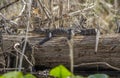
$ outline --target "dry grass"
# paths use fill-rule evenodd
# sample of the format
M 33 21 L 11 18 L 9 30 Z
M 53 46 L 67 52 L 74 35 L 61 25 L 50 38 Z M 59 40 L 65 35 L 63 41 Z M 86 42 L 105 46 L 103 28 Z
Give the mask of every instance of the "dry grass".
M 117 28 L 116 23 L 116 18 L 118 18 L 120 17 L 118 13 L 119 4 L 116 4 L 116 2 L 117 1 L 120 2 L 117 0 L 115 1 L 113 0 L 50 0 L 53 1 L 52 3 L 48 1 L 45 0 L 42 2 L 48 10 L 46 11 L 51 17 L 52 22 L 48 22 L 50 21 L 49 19 L 46 23 L 44 20 L 48 19 L 41 7 L 40 8 L 38 1 L 37 3 L 37 7 L 33 7 L 32 12 L 31 10 L 32 15 L 32 19 L 31 20 L 32 24 L 36 24 L 37 26 L 42 27 L 61 27 L 61 26 L 68 27 L 74 24 L 78 25 L 79 23 L 80 25 L 79 21 L 83 15 L 84 19 L 87 19 L 85 24 L 84 27 L 89 28 L 98 28 L 99 25 L 99 27 L 101 32 L 106 34 L 107 33 L 115 33 Z M 1 12 L 9 19 L 16 17 L 20 12 L 22 8 L 23 4 L 21 1 L 20 1 L 12 5 L 6 9 L 3 9 Z M 3 3 L 9 3 L 14 0 L 9 1 L 7 2 L 3 0 L 1 0 L 1 4 L 0 6 L 4 6 Z M 44 24 L 39 21 L 45 22 Z M 33 25 L 33 29 L 35 26 Z M 37 21 L 39 22 L 36 22 Z

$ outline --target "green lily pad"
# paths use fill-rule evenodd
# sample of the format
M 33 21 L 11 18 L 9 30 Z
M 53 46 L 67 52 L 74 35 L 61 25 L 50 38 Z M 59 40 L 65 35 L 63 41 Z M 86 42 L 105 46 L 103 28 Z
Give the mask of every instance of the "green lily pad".
M 15 71 L 13 72 L 9 72 L 1 76 L 0 78 L 23 78 L 23 74 L 20 72 Z
M 23 77 L 25 78 L 37 78 L 35 76 L 31 74 L 28 74 Z
M 67 68 L 62 65 L 60 65 L 56 67 L 52 69 L 51 68 L 50 75 L 58 78 L 66 78 L 73 75 Z
M 0 78 L 4 78 L 6 77 L 0 76 Z
M 82 76 L 74 76 L 71 78 L 85 78 Z
M 88 76 L 88 78 L 109 78 L 109 76 L 105 74 L 96 74 Z

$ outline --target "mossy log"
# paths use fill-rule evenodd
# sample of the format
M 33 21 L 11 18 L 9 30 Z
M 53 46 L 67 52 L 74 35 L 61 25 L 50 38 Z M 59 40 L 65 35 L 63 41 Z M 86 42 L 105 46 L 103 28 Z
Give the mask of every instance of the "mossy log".
M 115 67 L 120 67 L 120 47 L 120 35 L 118 34 L 111 34 L 109 35 L 101 35 L 100 38 L 99 42 L 98 51 L 99 52 L 95 53 L 95 48 L 96 36 L 75 36 L 74 39 L 74 64 L 76 65 L 84 63 L 101 62 L 105 62 Z M 67 39 L 64 37 L 54 37 L 54 38 L 42 45 L 38 45 L 37 47 L 38 48 L 33 51 L 35 52 L 34 55 L 36 63 L 35 65 L 40 66 L 53 67 L 57 65 L 62 64 L 68 67 L 70 66 L 69 49 L 67 42 Z M 43 37 L 38 36 L 36 37 L 32 36 L 34 37 L 29 37 L 29 40 L 32 45 L 37 44 Z M 4 36 L 5 41 L 6 40 L 11 39 L 17 39 L 17 37 L 8 36 Z M 20 35 L 19 38 L 20 40 Z M 106 64 L 105 66 L 107 67 Z

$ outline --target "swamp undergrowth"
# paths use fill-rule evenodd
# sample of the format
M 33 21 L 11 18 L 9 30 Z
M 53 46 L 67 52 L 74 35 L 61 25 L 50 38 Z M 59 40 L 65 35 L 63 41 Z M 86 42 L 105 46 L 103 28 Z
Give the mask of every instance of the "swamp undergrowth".
M 109 78 L 109 76 L 105 74 L 97 74 L 89 75 L 88 77 L 84 77 L 79 75 L 80 76 L 76 75 L 75 75 L 68 70 L 67 68 L 62 65 L 58 65 L 60 66 L 57 66 L 50 70 L 49 75 L 50 73 L 51 77 L 58 78 Z M 38 78 L 34 76 L 35 75 L 29 74 L 25 74 L 25 76 L 22 72 L 16 71 L 13 71 L 6 73 L 0 76 L 0 78 Z

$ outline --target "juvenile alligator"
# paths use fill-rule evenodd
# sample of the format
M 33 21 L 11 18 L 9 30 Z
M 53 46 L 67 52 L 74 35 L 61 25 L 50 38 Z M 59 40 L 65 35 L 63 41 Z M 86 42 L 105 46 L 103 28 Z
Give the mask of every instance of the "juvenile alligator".
M 72 34 L 73 35 L 77 35 L 75 34 L 80 35 L 88 36 L 92 35 L 96 35 L 96 29 L 83 29 L 79 30 L 74 28 L 60 28 L 56 29 L 35 29 L 34 31 L 40 34 L 45 34 L 46 36 L 43 40 L 38 43 L 41 45 L 48 41 L 52 38 L 58 36 L 68 37 L 67 38 L 67 39 L 71 39 Z

